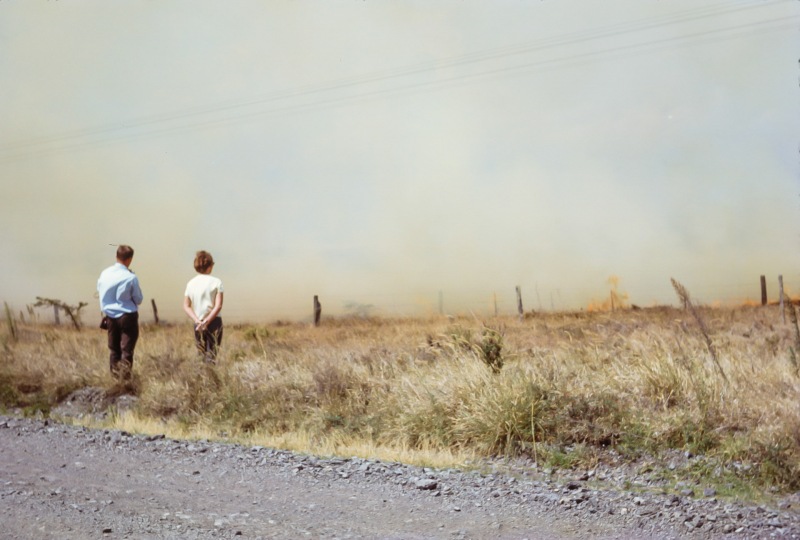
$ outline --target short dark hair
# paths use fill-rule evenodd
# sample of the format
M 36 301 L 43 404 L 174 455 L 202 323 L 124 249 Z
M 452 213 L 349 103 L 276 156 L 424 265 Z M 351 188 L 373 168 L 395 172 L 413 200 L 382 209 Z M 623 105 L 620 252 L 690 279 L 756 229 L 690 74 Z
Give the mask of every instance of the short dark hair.
M 196 271 L 200 273 L 204 273 L 215 264 L 212 255 L 206 251 L 202 250 L 197 252 L 194 261 L 194 267 Z
M 134 254 L 133 248 L 128 245 L 123 245 L 118 246 L 116 253 L 116 258 L 120 261 L 124 261 L 132 258 Z

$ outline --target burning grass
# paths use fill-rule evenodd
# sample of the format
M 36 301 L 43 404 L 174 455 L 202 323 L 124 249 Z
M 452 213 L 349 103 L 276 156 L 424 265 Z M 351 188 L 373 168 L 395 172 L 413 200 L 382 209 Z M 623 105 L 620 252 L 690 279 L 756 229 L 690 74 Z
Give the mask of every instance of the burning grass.
M 45 414 L 72 390 L 97 385 L 111 392 L 133 392 L 139 398 L 133 413 L 113 419 L 134 431 L 138 429 L 208 437 L 222 433 L 228 438 L 318 453 L 374 456 L 437 464 L 484 456 L 528 456 L 545 465 L 588 467 L 613 457 L 631 460 L 677 450 L 703 456 L 717 464 L 704 474 L 726 478 L 734 476 L 753 485 L 786 491 L 800 489 L 800 380 L 796 367 L 796 328 L 773 307 L 711 308 L 693 306 L 693 310 L 664 307 L 610 312 L 540 314 L 520 320 L 514 317 L 478 321 L 473 318 L 399 319 L 356 318 L 325 321 L 319 328 L 300 324 L 228 325 L 218 365 L 205 365 L 195 356 L 191 332 L 184 327 L 143 326 L 131 383 L 122 389 L 109 378 L 103 332 L 17 323 L 15 340 L 9 331 L 0 335 L 0 400 L 4 407 Z

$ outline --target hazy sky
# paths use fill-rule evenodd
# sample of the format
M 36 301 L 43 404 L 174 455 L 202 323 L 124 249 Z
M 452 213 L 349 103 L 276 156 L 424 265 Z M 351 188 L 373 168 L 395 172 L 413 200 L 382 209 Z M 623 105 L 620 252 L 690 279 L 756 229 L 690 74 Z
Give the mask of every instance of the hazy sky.
M 694 0 L 292 1 L 76 1 L 0 3 L 0 298 L 19 310 L 42 295 L 96 308 L 95 285 L 99 272 L 114 261 L 114 243 L 131 244 L 146 301 L 155 298 L 162 316 L 176 321 L 196 249 L 210 250 L 227 293 L 223 315 L 231 319 L 301 319 L 311 314 L 313 294 L 320 295 L 324 313 L 340 312 L 352 305 L 372 305 L 377 313 L 437 311 L 440 297 L 446 311 L 491 312 L 495 293 L 501 313 L 515 311 L 514 286 L 521 286 L 525 309 L 580 308 L 607 298 L 613 275 L 630 303 L 678 303 L 669 279 L 675 277 L 702 303 L 759 298 L 758 277 L 765 273 L 773 299 L 780 273 L 790 291 L 800 293 L 800 197 L 799 110 L 800 3 L 795 0 L 702 2 Z

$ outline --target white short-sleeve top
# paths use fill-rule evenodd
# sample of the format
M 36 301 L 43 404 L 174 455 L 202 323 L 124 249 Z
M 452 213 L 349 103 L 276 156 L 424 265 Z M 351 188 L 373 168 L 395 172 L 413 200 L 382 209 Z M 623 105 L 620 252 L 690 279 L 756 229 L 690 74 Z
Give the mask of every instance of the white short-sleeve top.
M 190 300 L 193 311 L 199 319 L 203 319 L 212 310 L 215 303 L 216 295 L 223 292 L 223 287 L 222 282 L 219 278 L 206 274 L 198 274 L 187 283 L 185 294 Z

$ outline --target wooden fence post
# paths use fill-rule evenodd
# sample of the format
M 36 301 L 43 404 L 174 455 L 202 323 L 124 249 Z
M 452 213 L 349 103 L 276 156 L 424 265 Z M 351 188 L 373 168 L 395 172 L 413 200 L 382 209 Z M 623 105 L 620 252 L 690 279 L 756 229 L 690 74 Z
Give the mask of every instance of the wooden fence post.
M 54 315 L 55 325 L 60 325 L 60 321 L 59 308 L 57 305 L 53 305 Z
M 520 286 L 516 286 L 517 303 L 520 320 L 524 320 L 524 313 Z
M 321 314 L 321 303 L 319 302 L 318 295 L 314 295 L 313 299 L 314 315 L 314 327 L 319 326 L 320 322 Z
M 159 324 L 159 320 L 158 311 L 155 299 L 151 299 L 151 303 L 153 311 L 155 322 L 157 326 Z
M 780 309 L 782 316 L 782 321 L 785 325 L 786 321 L 786 318 L 784 302 L 784 295 L 783 276 L 779 274 L 778 278 L 779 288 L 779 299 Z
M 764 275 L 760 275 L 761 291 L 761 305 L 764 306 L 767 304 L 767 296 L 766 279 Z

